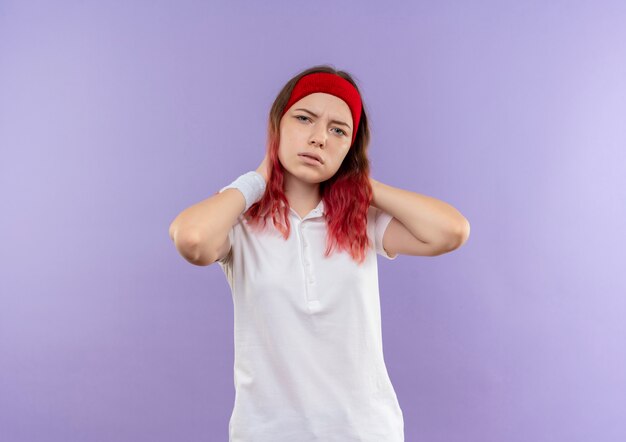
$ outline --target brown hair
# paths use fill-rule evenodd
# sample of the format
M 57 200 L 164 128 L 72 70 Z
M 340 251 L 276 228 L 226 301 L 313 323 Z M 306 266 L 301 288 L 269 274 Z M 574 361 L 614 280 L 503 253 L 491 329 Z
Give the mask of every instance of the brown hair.
M 370 168 L 367 153 L 370 137 L 366 107 L 361 95 L 362 111 L 354 142 L 336 173 L 329 179 L 320 183 L 320 192 L 325 208 L 325 217 L 328 227 L 327 244 L 325 256 L 329 255 L 335 247 L 340 250 L 345 250 L 360 264 L 364 261 L 366 254 L 365 249 L 372 245 L 367 235 L 367 214 L 373 195 L 369 178 Z M 351 75 L 344 71 L 337 70 L 328 65 L 317 65 L 301 72 L 288 81 L 279 92 L 273 103 L 269 114 L 267 146 L 269 157 L 269 177 L 265 192 L 261 200 L 253 204 L 244 215 L 250 225 L 257 226 L 261 220 L 266 226 L 266 218 L 271 216 L 274 226 L 282 233 L 285 240 L 289 237 L 290 227 L 289 216 L 289 204 L 284 192 L 283 180 L 284 170 L 278 158 L 278 149 L 280 142 L 280 123 L 284 109 L 296 84 L 301 77 L 314 72 L 324 72 L 336 74 L 347 80 L 358 90 L 357 86 Z

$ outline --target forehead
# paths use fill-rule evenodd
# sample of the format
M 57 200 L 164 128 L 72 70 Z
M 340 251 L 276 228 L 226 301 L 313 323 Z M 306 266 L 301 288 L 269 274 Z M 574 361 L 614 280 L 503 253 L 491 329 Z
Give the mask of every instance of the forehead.
M 347 120 L 351 120 L 351 112 L 347 103 L 337 96 L 331 94 L 316 92 L 317 93 L 310 94 L 297 101 L 292 107 L 293 109 L 305 107 L 317 114 L 327 112 L 332 117 L 342 117 Z

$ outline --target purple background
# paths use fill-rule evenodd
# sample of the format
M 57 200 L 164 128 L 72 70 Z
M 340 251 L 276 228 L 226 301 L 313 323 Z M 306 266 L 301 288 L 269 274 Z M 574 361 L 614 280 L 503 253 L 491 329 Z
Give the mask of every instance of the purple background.
M 219 266 L 196 267 L 183 260 L 168 237 L 169 224 L 181 210 L 208 197 L 262 161 L 268 110 L 282 85 L 301 69 L 326 62 L 355 75 L 370 113 L 372 177 L 388 184 L 438 198 L 455 206 L 471 223 L 471 238 L 457 251 L 434 258 L 403 256 L 392 262 L 379 258 L 385 360 L 404 414 L 406 441 L 451 442 L 620 442 L 626 440 L 626 230 L 626 3 L 617 1 L 503 2 L 316 2 L 84 1 L 0 2 L 0 440 L 5 441 L 226 441 L 233 402 L 233 308 L 229 287 Z

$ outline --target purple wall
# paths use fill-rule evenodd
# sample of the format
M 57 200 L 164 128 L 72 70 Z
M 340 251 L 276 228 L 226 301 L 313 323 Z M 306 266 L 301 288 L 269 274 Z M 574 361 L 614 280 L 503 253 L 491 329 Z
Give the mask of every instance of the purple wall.
M 626 440 L 626 177 L 626 3 L 617 1 L 521 2 L 335 2 L 188 2 L 2 1 L 0 5 L 0 440 L 9 442 L 34 441 L 226 441 L 233 402 L 233 305 L 226 279 L 218 266 L 195 267 L 180 258 L 168 235 L 169 224 L 182 209 L 208 197 L 242 173 L 256 169 L 263 156 L 267 112 L 278 90 L 292 75 L 313 64 L 330 63 L 355 75 L 370 113 L 373 139 L 370 149 L 374 179 L 444 200 L 458 209 L 471 223 L 471 238 L 457 251 L 434 258 L 403 256 L 392 262 L 379 258 L 385 360 L 404 413 L 406 442 L 620 442 Z

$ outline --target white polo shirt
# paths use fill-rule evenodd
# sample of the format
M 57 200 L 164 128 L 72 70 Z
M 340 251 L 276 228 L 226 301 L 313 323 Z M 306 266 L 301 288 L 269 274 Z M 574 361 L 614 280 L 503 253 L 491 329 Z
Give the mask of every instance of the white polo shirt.
M 269 220 L 267 231 L 260 233 L 252 229 L 241 214 L 229 234 L 232 249 L 219 263 L 228 280 L 234 302 L 234 381 L 236 394 L 229 424 L 229 442 L 404 442 L 403 415 L 385 365 L 383 354 L 378 279 L 377 254 L 393 260 L 399 255 L 387 256 L 382 244 L 383 233 L 393 216 L 373 206 L 368 207 L 367 232 L 374 247 L 368 250 L 364 263 L 360 266 L 344 251 L 334 250 L 330 257 L 324 257 L 327 230 L 323 201 L 302 219 L 292 207 L 289 214 L 291 225 L 290 236 L 286 241 Z

